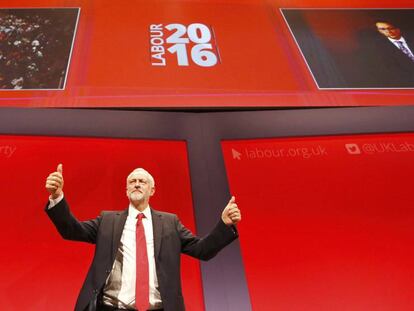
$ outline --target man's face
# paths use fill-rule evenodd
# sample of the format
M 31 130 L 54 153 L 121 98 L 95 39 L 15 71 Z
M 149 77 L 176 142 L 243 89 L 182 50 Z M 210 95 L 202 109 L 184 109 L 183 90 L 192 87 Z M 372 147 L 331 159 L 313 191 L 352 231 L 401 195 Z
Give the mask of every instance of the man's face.
M 134 172 L 129 175 L 127 179 L 127 187 L 126 192 L 129 199 L 132 203 L 148 202 L 150 197 L 154 194 L 155 188 L 151 186 L 150 182 L 147 175 L 143 172 Z
M 377 22 L 376 25 L 378 32 L 387 37 L 392 39 L 399 40 L 401 37 L 401 30 L 393 25 L 389 23 L 385 22 Z

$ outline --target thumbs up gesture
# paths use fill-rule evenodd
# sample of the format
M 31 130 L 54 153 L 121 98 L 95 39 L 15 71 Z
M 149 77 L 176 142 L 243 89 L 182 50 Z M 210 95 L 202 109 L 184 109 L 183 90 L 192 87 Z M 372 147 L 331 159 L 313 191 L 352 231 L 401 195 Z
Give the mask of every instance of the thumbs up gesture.
M 63 187 L 64 183 L 63 176 L 63 166 L 64 165 L 60 164 L 57 166 L 57 170 L 49 175 L 46 180 L 46 184 L 45 186 L 47 190 L 50 194 L 52 199 L 55 199 L 59 197 L 63 192 Z
M 235 197 L 233 196 L 232 196 L 226 207 L 224 209 L 222 213 L 222 219 L 225 224 L 229 226 L 237 224 L 241 219 L 241 213 L 235 201 Z

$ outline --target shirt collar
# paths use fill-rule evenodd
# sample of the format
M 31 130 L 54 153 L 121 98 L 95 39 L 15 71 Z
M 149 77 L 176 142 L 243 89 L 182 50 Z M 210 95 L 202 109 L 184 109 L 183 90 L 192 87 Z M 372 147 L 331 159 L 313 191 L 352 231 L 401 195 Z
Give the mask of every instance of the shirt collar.
M 396 40 L 397 39 L 388 38 L 392 43 L 401 42 L 403 42 L 405 45 L 406 43 L 405 39 L 401 36 L 400 39 Z
M 128 216 L 130 217 L 137 218 L 138 214 L 141 213 L 141 212 L 137 210 L 132 204 L 130 204 L 128 210 Z M 142 212 L 145 216 L 147 219 L 151 220 L 151 210 L 149 205 L 147 205 L 147 206 Z

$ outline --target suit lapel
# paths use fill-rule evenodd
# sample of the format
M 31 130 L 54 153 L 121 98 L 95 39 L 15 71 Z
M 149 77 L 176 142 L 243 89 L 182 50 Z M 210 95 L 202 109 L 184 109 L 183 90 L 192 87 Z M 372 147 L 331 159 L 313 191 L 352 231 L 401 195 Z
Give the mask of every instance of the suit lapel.
M 125 224 L 128 214 L 128 209 L 127 209 L 122 212 L 118 212 L 115 214 L 113 226 L 113 230 L 112 253 L 112 263 L 114 259 L 119 246 L 120 241 Z
M 163 228 L 162 217 L 160 213 L 155 210 L 151 209 L 153 227 L 154 241 L 154 255 L 156 259 L 158 257 L 161 245 Z
M 398 47 L 393 43 L 387 39 L 385 38 L 388 42 L 387 47 L 390 55 L 392 53 L 394 58 L 400 60 L 398 61 L 403 63 L 401 64 L 412 62 L 410 58 Z M 406 42 L 407 44 L 411 50 L 410 44 L 407 39 Z

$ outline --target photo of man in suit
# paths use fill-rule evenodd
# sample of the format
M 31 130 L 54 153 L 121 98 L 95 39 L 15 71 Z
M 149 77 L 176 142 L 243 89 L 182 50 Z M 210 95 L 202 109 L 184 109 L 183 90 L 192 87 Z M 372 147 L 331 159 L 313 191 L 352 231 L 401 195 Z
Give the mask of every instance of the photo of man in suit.
M 408 9 L 283 9 L 282 12 L 300 51 L 319 89 L 379 89 L 414 88 L 414 10 Z
M 208 260 L 215 256 L 219 251 L 238 237 L 236 225 L 241 219 L 241 214 L 233 196 L 223 211 L 220 219 L 214 229 L 204 238 L 197 237 L 184 227 L 176 215 L 156 210 L 149 206 L 150 198 L 155 194 L 155 181 L 149 172 L 142 168 L 135 169 L 127 176 L 126 193 L 129 200 L 129 207 L 123 211 L 106 211 L 96 218 L 88 221 L 78 221 L 71 212 L 63 193 L 63 166 L 59 164 L 56 171 L 47 176 L 45 187 L 49 193 L 49 201 L 45 210 L 60 234 L 64 239 L 87 242 L 95 244 L 95 255 L 77 300 L 75 310 L 80 311 L 154 310 L 177 311 L 185 310 L 181 287 L 180 266 L 180 254 L 183 253 L 202 260 Z
M 388 38 L 391 43 L 392 43 L 412 61 L 414 62 L 414 55 L 407 42 L 402 35 L 401 29 L 397 27 L 386 21 L 378 21 L 377 20 L 376 25 L 378 32 Z M 411 42 L 411 44 L 414 44 L 414 42 Z
M 381 88 L 414 88 L 414 35 L 404 31 L 394 22 L 383 19 L 377 19 L 375 23 L 375 28 L 371 32 L 366 34 L 361 42 L 360 59 L 360 67 L 364 69 L 361 83 L 365 83 L 372 87 Z

